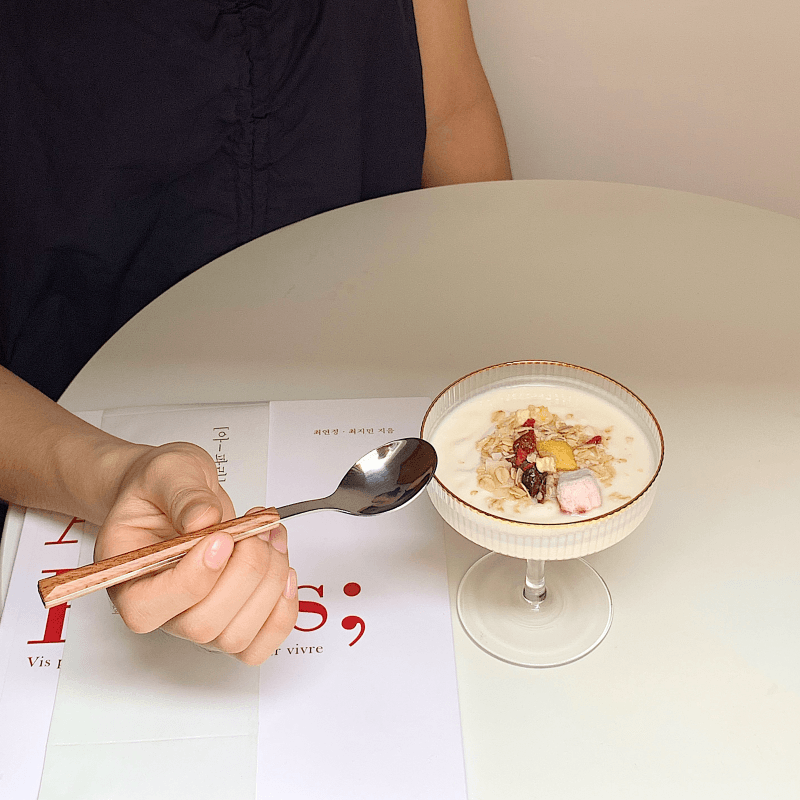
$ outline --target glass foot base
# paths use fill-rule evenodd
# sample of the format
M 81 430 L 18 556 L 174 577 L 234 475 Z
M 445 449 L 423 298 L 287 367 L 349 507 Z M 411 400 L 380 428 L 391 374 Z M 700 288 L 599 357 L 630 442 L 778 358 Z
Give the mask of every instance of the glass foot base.
M 552 667 L 570 663 L 588 654 L 604 639 L 610 627 L 612 618 L 612 603 L 608 588 L 598 573 L 582 559 L 545 562 L 546 597 L 537 607 L 523 597 L 526 569 L 526 560 L 491 553 L 479 560 L 467 571 L 460 584 L 457 597 L 458 614 L 464 629 L 477 645 L 490 654 L 509 663 L 529 667 Z

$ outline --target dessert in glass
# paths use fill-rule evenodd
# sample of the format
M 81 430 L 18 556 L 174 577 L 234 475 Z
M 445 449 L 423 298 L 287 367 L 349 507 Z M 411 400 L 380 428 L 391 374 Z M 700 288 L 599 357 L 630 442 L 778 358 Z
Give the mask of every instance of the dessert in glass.
M 425 413 L 421 435 L 435 446 L 440 464 L 428 490 L 434 506 L 446 522 L 465 537 L 492 551 L 470 567 L 459 585 L 457 600 L 458 615 L 468 635 L 485 651 L 508 662 L 529 667 L 550 667 L 570 663 L 592 651 L 608 633 L 612 616 L 611 596 L 604 581 L 582 557 L 616 544 L 640 525 L 652 503 L 664 453 L 663 435 L 655 416 L 635 394 L 614 380 L 586 368 L 555 361 L 519 361 L 495 365 L 467 375 L 443 390 Z

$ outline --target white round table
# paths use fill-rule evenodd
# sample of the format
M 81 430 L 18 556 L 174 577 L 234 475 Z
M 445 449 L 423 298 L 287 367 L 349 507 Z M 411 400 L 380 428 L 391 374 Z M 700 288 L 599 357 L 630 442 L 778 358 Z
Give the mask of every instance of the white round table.
M 496 362 L 529 358 L 559 359 L 593 368 L 626 384 L 649 404 L 664 428 L 667 456 L 654 509 L 641 527 L 623 542 L 588 559 L 606 579 L 614 599 L 615 619 L 606 641 L 586 659 L 553 670 L 529 670 L 499 662 L 478 649 L 455 623 L 455 642 L 470 797 L 476 798 L 787 798 L 800 796 L 800 639 L 797 635 L 800 549 L 796 505 L 800 434 L 797 393 L 800 388 L 800 220 L 730 202 L 663 189 L 587 182 L 523 181 L 433 189 L 385 198 L 330 212 L 270 234 L 218 259 L 174 287 L 133 319 L 97 354 L 66 391 L 61 402 L 72 410 L 179 403 L 415 395 L 432 395 L 464 373 Z M 451 594 L 482 550 L 451 531 L 446 542 Z

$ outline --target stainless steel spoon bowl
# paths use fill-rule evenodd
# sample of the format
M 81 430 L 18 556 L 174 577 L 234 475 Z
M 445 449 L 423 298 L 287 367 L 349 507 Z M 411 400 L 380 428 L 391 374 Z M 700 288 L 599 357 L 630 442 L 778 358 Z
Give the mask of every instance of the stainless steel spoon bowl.
M 407 438 L 390 442 L 369 452 L 357 461 L 346 473 L 334 493 L 324 498 L 292 504 L 276 509 L 282 519 L 316 510 L 335 510 L 358 516 L 371 516 L 394 510 L 404 505 L 419 493 L 427 484 L 433 475 L 437 465 L 437 456 L 433 447 L 426 441 L 416 438 Z
M 95 591 L 161 570 L 177 562 L 202 538 L 212 533 L 228 532 L 235 542 L 270 530 L 289 517 L 318 510 L 334 510 L 358 516 L 373 516 L 400 508 L 420 493 L 434 474 L 437 463 L 436 451 L 428 442 L 417 438 L 407 438 L 390 442 L 371 451 L 358 460 L 345 474 L 336 490 L 327 497 L 288 505 L 251 514 L 69 571 L 38 581 L 39 592 L 46 609 Z

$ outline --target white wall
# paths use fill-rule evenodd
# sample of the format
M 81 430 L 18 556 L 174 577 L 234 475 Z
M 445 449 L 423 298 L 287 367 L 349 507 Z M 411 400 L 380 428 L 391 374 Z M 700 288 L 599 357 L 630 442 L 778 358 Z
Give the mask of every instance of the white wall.
M 503 120 L 515 177 L 615 181 L 666 187 L 726 198 L 800 217 L 800 0 L 481 0 L 469 0 L 475 38 Z

